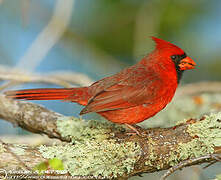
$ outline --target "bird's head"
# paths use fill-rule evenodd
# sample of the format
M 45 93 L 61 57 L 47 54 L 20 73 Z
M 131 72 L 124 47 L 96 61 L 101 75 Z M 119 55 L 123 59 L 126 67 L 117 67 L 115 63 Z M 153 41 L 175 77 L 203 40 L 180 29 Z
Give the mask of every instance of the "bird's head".
M 157 54 L 157 56 L 159 56 L 163 59 L 168 60 L 174 62 L 175 66 L 178 71 L 182 71 L 186 70 L 193 69 L 195 68 L 196 64 L 191 58 L 186 55 L 186 54 L 182 49 L 175 45 L 171 43 L 161 39 L 154 37 L 151 38 L 155 41 L 156 45 L 156 47 L 155 51 Z

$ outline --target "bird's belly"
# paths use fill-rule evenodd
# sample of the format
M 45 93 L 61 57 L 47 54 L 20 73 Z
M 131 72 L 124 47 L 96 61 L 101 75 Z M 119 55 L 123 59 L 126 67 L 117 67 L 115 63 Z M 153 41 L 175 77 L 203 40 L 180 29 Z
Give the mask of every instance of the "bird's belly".
M 145 104 L 129 108 L 125 109 L 121 109 L 109 111 L 99 112 L 98 113 L 102 116 L 111 121 L 115 123 L 123 124 L 127 123 L 128 124 L 135 124 L 143 121 L 153 116 L 165 107 L 168 103 L 162 102 L 161 103 L 147 104 Z

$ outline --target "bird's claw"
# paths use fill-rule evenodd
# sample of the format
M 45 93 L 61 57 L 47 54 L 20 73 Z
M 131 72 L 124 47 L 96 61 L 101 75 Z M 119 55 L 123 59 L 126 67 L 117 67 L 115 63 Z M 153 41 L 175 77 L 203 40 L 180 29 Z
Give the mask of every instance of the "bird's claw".
M 132 132 L 127 132 L 128 135 L 138 135 L 138 136 L 142 137 L 145 135 L 135 127 L 129 124 L 125 124 L 127 127 L 128 128 L 132 130 Z

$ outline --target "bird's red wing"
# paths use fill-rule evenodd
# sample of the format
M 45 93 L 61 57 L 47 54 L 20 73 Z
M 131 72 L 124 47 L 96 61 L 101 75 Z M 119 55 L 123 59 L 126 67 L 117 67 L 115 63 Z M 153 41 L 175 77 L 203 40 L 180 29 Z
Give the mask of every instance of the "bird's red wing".
M 162 80 L 155 73 L 144 71 L 143 70 L 141 75 L 139 73 L 135 75 L 130 73 L 128 77 L 126 79 L 119 82 L 111 86 L 100 92 L 90 100 L 87 106 L 82 110 L 80 114 L 85 114 L 91 112 L 99 112 L 112 110 L 121 109 L 127 108 L 143 104 L 153 103 L 151 102 L 158 96 L 157 92 L 159 92 L 159 89 L 162 88 Z

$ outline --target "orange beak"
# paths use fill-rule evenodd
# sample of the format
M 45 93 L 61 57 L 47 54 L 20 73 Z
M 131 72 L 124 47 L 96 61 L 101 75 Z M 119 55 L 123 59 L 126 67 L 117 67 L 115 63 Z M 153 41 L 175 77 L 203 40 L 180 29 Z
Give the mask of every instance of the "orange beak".
M 181 60 L 178 66 L 179 66 L 180 70 L 185 70 L 194 69 L 196 65 L 196 64 L 191 58 L 187 56 L 187 57 Z

